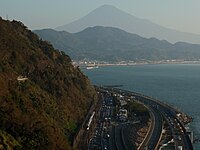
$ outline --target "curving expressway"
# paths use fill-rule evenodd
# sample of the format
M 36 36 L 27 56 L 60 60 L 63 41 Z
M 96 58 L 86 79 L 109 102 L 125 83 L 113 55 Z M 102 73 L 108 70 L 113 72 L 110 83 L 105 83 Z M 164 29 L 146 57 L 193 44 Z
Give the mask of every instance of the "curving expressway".
M 158 148 L 158 144 L 161 138 L 163 126 L 163 118 L 161 113 L 155 108 L 153 107 L 155 106 L 151 105 L 142 98 L 142 99 L 139 98 L 138 100 L 144 104 L 145 105 L 146 105 L 150 112 L 151 120 L 152 120 L 151 123 L 149 130 L 149 131 L 146 136 L 144 140 L 141 144 L 139 148 L 137 149 L 139 150 L 143 150 L 147 149 L 150 150 L 154 150 Z
M 178 118 L 177 118 L 175 110 L 169 106 L 160 102 L 155 100 L 152 98 L 139 94 L 139 95 L 134 93 L 134 97 L 135 95 L 137 99 L 142 102 L 146 105 L 150 106 L 153 109 L 151 110 L 157 111 L 158 114 L 162 114 L 163 117 L 167 118 L 167 120 L 169 124 L 171 127 L 172 133 L 174 133 L 173 138 L 174 136 L 175 149 L 177 149 L 178 150 L 180 146 L 185 150 L 192 150 L 194 149 L 191 141 L 188 135 L 184 126 Z M 160 124 L 158 121 L 156 124 Z M 150 137 L 153 138 L 155 137 Z
M 120 89 L 114 89 L 113 87 L 112 91 L 123 93 L 131 97 L 134 97 L 137 101 L 142 103 L 149 108 L 150 111 L 153 116 L 153 122 L 153 127 L 151 127 L 153 131 L 149 132 L 148 133 L 148 134 L 139 148 L 140 150 L 144 149 L 153 150 L 157 149 L 158 144 L 162 134 L 163 118 L 167 121 L 173 134 L 174 144 L 175 150 L 179 150 L 180 146 L 184 150 L 192 150 L 194 149 L 191 141 L 182 122 L 177 118 L 176 114 L 176 110 L 169 106 L 165 104 L 150 97 L 141 94 Z

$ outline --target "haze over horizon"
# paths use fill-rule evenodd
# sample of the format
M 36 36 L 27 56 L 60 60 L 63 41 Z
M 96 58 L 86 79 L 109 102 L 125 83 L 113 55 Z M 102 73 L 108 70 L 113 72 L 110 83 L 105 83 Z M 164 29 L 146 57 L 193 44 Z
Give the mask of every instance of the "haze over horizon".
M 3 0 L 0 3 L 0 16 L 5 19 L 8 15 L 8 20 L 13 20 L 13 19 L 21 21 L 32 30 L 36 29 L 47 28 L 54 28 L 58 26 L 66 24 L 76 20 L 86 15 L 93 10 L 103 5 L 111 5 L 116 7 L 132 15 L 140 18 L 147 19 L 153 22 L 168 28 L 174 29 L 185 32 L 200 34 L 200 15 L 198 6 L 200 5 L 200 1 L 196 0 L 189 0 L 191 1 L 183 0 L 177 0 L 175 1 L 171 0 L 165 1 L 153 0 L 149 1 L 133 0 L 122 1 L 118 0 L 100 0 L 102 1 L 94 0 L 90 0 L 84 1 L 78 0 L 74 1 L 64 0 L 55 1 L 49 0 L 37 1 L 29 1 L 23 0 L 19 1 Z
M 194 0 L 170 0 L 166 1 L 154 0 L 149 1 L 141 0 L 76 0 L 72 1 L 66 0 L 45 0 L 39 1 L 21 0 L 17 1 L 1 0 L 0 5 L 0 138 L 0 149 L 41 149 L 49 150 L 58 149 L 63 150 L 86 149 L 90 150 L 99 149 L 116 150 L 147 149 L 151 150 L 158 149 L 180 149 L 189 150 L 200 149 L 200 105 L 199 101 L 200 95 L 200 27 L 200 18 L 199 7 L 200 1 Z

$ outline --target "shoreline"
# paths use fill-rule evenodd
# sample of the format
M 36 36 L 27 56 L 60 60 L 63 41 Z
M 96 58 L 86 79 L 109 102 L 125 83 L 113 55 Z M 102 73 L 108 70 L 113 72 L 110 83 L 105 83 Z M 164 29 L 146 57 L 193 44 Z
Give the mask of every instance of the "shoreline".
M 84 64 L 74 63 L 74 66 L 77 66 L 81 68 L 87 68 L 88 66 L 93 67 L 95 67 L 91 69 L 98 69 L 96 68 L 101 67 L 114 66 L 112 67 L 119 66 L 130 66 L 145 65 L 168 65 L 166 64 L 172 65 L 181 64 L 179 65 L 184 64 L 198 64 L 196 65 L 200 64 L 200 61 L 168 61 L 170 62 L 164 61 L 159 61 L 157 62 L 145 62 L 129 63 L 102 63 L 88 64 Z

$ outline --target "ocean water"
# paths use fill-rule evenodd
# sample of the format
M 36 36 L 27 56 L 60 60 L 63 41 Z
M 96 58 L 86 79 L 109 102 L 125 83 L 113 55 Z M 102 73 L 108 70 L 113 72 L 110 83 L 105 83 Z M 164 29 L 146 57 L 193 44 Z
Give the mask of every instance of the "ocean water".
M 121 88 L 132 91 L 138 92 L 155 98 L 172 105 L 177 108 L 186 113 L 194 118 L 194 119 L 190 126 L 191 130 L 194 131 L 194 137 L 200 137 L 200 64 L 160 64 L 158 65 L 146 65 L 124 66 L 117 66 L 101 67 L 97 69 L 86 70 L 82 70 L 89 78 L 93 84 L 98 85 L 124 85 Z M 200 150 L 200 143 L 194 145 L 196 150 Z

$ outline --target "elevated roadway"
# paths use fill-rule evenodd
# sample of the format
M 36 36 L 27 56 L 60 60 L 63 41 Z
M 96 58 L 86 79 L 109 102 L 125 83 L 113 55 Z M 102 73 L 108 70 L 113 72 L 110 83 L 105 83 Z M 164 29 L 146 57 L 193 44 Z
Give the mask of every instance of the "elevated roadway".
M 150 112 L 151 122 L 148 132 L 145 138 L 141 144 L 138 148 L 138 150 L 143 150 L 147 149 L 149 150 L 153 150 L 157 149 L 159 141 L 160 141 L 160 138 L 162 134 L 163 123 L 163 119 L 162 116 L 159 111 L 154 108 L 153 108 L 150 106 L 146 107 L 148 108 Z
M 183 150 L 192 150 L 194 149 L 191 141 L 182 122 L 177 118 L 177 111 L 173 108 L 153 98 L 146 96 L 142 94 L 128 91 L 120 89 L 112 88 L 113 89 L 108 89 L 106 90 L 110 90 L 113 92 L 117 92 L 123 94 L 132 98 L 134 97 L 134 100 L 136 100 L 143 103 L 150 108 L 152 113 L 154 114 L 155 120 L 157 120 L 154 126 L 154 130 L 149 140 L 145 141 L 146 145 L 144 148 L 152 150 L 156 149 L 159 143 L 159 139 L 161 135 L 162 129 L 162 116 L 165 118 L 167 118 L 167 120 L 171 128 L 173 134 L 175 146 L 175 150 L 176 148 L 178 150 L 180 146 L 181 146 Z
M 145 104 L 150 105 L 150 106 L 155 108 L 166 117 L 171 120 L 171 122 L 170 124 L 174 130 L 174 137 L 178 137 L 174 139 L 175 143 L 175 149 L 180 149 L 177 147 L 182 146 L 182 147 L 183 150 L 192 150 L 194 149 L 191 141 L 182 122 L 178 119 L 176 114 L 176 110 L 171 107 L 170 106 L 163 103 L 152 98 L 138 93 L 132 92 L 127 91 L 128 93 L 135 97 L 135 99 L 137 99 Z M 125 92 L 126 92 L 126 91 L 123 90 L 121 91 Z

